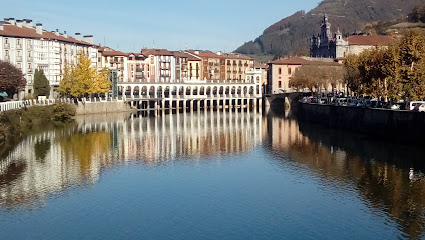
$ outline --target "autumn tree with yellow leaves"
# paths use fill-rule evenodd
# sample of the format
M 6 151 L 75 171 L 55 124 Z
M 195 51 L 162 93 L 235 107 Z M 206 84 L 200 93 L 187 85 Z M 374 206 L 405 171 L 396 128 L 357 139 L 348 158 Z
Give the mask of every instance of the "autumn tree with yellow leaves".
M 105 93 L 109 91 L 111 84 L 108 78 L 108 72 L 106 68 L 99 70 L 91 66 L 91 61 L 87 55 L 80 53 L 77 57 L 77 64 L 73 65 L 73 64 L 66 65 L 64 70 L 64 74 L 57 91 L 65 95 L 71 96 L 77 98 L 81 97 L 87 94 Z
M 349 55 L 346 59 L 344 64 L 346 71 L 344 79 L 348 86 L 351 90 L 360 94 L 367 94 L 374 97 L 385 98 L 395 102 L 401 99 L 409 101 L 421 100 L 425 98 L 425 35 L 423 31 L 419 29 L 410 29 L 398 41 L 386 48 L 374 48 L 363 52 L 359 55 Z

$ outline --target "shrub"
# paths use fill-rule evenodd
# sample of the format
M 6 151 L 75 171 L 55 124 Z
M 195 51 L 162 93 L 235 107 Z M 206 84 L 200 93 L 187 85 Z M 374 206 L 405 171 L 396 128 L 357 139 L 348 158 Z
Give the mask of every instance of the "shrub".
M 54 120 L 57 121 L 68 121 L 72 119 L 75 116 L 76 112 L 76 108 L 74 105 L 66 104 L 55 104 L 53 108 L 53 112 Z

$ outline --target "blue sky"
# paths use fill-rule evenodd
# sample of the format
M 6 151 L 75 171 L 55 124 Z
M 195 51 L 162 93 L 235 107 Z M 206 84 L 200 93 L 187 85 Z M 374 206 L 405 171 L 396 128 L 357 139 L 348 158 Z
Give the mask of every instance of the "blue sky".
M 58 28 L 60 32 L 66 31 L 70 36 L 79 31 L 82 35 L 94 35 L 94 43 L 106 45 L 112 48 L 126 52 L 139 52 L 142 47 L 153 48 L 165 48 L 171 50 L 198 49 L 231 52 L 248 40 L 252 40 L 259 36 L 266 27 L 300 10 L 310 10 L 318 5 L 319 0 L 306 0 L 298 1 L 280 0 L 256 1 L 252 0 L 238 1 L 221 0 L 207 1 L 182 0 L 178 1 L 167 0 L 137 1 L 59 0 L 2 0 L 0 11 L 0 18 L 32 19 L 34 24 L 39 22 L 43 24 L 43 28 L 52 31 Z

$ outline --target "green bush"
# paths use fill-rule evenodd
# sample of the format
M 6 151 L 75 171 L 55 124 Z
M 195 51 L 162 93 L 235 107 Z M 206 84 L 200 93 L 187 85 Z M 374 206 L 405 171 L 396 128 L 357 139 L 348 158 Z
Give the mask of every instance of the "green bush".
M 55 104 L 53 108 L 53 112 L 54 120 L 57 121 L 61 121 L 63 122 L 71 120 L 75 115 L 76 113 L 76 108 L 74 105 L 66 104 Z
M 75 106 L 68 104 L 56 104 L 49 106 L 34 106 L 24 109 L 12 110 L 4 112 L 0 114 L 0 144 L 9 141 L 17 140 L 34 128 L 38 128 L 38 127 L 53 123 L 56 121 L 62 122 L 66 122 L 72 119 L 75 115 L 76 111 Z

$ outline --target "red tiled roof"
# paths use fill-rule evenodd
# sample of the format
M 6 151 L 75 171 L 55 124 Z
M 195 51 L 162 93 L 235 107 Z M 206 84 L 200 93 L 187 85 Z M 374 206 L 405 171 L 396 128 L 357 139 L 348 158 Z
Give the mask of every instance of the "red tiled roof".
M 238 53 L 226 53 L 222 55 L 227 59 L 227 58 L 232 59 L 240 59 L 249 60 L 253 59 L 245 55 Z
M 224 57 L 210 51 L 200 51 L 188 50 L 187 52 L 191 53 L 195 55 L 197 55 L 203 58 L 220 58 L 220 59 L 224 58 Z M 199 53 L 196 53 L 197 52 Z
M 337 66 L 340 65 L 339 63 L 335 62 L 328 62 L 317 60 L 318 61 L 312 60 L 308 60 L 301 57 L 289 57 L 287 58 L 280 59 L 270 62 L 269 64 L 291 65 L 309 65 L 313 64 L 326 65 L 333 65 Z
M 261 63 L 254 61 L 254 68 L 267 68 L 267 64 Z
M 199 58 L 187 53 L 178 51 L 172 51 L 173 55 L 177 57 L 185 57 L 190 61 L 201 61 L 201 58 Z
M 366 36 L 360 35 L 353 35 L 343 39 L 346 41 L 348 41 L 350 45 L 362 45 L 367 46 L 384 45 L 388 45 L 392 42 L 397 40 L 389 36 L 375 35 L 370 35 Z
M 119 51 L 114 50 L 112 51 L 103 51 L 102 54 L 104 56 L 128 56 L 129 54 Z
M 3 30 L 0 30 L 0 36 L 20 37 L 31 38 L 41 38 L 58 40 L 59 41 L 75 43 L 85 45 L 92 45 L 93 47 L 93 44 L 84 41 L 80 41 L 72 37 L 66 37 L 59 35 L 54 34 L 56 33 L 44 31 L 43 32 L 42 34 L 37 34 L 36 30 L 33 28 L 23 27 L 25 26 L 19 27 L 15 25 L 3 25 Z
M 173 54 L 172 52 L 165 49 L 142 49 L 141 54 L 143 54 L 145 56 L 153 55 L 156 56 L 173 56 Z

